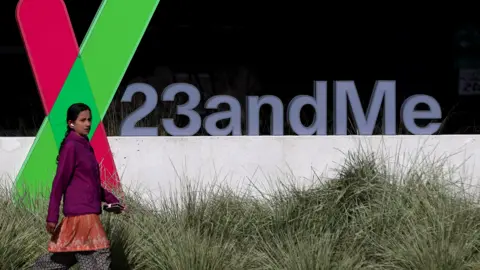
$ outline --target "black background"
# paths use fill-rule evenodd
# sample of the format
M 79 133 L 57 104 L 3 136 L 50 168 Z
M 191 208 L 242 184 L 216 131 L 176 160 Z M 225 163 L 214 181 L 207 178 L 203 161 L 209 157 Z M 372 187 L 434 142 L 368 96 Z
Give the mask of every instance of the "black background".
M 308 2 L 230 1 L 202 1 L 162 0 L 126 73 L 122 85 L 139 76 L 149 76 L 157 66 L 167 66 L 177 72 L 208 72 L 212 70 L 234 70 L 240 66 L 246 67 L 256 74 L 262 86 L 262 94 L 273 94 L 282 98 L 287 103 L 293 96 L 301 94 L 313 94 L 313 80 L 355 80 L 362 99 L 368 104 L 375 80 L 397 80 L 397 92 L 398 108 L 409 95 L 421 93 L 434 96 L 442 106 L 443 116 L 456 112 L 455 120 L 449 122 L 443 133 L 476 133 L 475 124 L 478 115 L 477 104 L 479 97 L 459 97 L 457 87 L 457 71 L 454 63 L 460 55 L 478 57 L 478 50 L 464 51 L 458 50 L 454 32 L 464 25 L 478 27 L 478 19 L 472 6 L 449 7 L 431 6 L 419 7 L 398 2 L 383 6 L 372 5 L 366 6 L 335 2 L 336 6 L 323 2 Z M 32 135 L 20 131 L 38 128 L 43 120 L 44 114 L 15 20 L 16 0 L 3 0 L 0 4 L 1 19 L 0 38 L 1 101 L 0 136 L 7 135 L 1 130 L 20 130 L 17 135 Z M 79 44 L 85 35 L 101 1 L 65 0 Z

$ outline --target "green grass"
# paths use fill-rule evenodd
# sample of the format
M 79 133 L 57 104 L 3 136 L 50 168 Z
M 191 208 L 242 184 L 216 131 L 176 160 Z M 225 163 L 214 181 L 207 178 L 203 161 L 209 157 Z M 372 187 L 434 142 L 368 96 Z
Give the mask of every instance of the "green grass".
M 318 179 L 311 187 L 298 188 L 288 185 L 260 199 L 237 195 L 228 189 L 222 189 L 198 192 L 191 186 L 175 201 L 171 200 L 155 205 L 146 201 L 135 200 L 137 196 L 131 195 L 127 198 L 129 211 L 121 215 L 103 214 L 102 220 L 112 242 L 113 269 L 176 269 L 180 270 L 211 269 L 279 269 L 292 270 L 299 269 L 415 269 L 430 270 L 453 269 L 480 269 L 480 212 L 476 196 L 460 188 L 454 172 L 450 172 L 443 164 L 426 163 L 410 168 L 391 170 L 385 160 L 368 153 L 347 154 L 345 162 L 333 180 Z M 21 206 L 10 203 L 9 193 L 5 192 L 2 197 L 0 211 L 0 269 L 23 269 L 29 266 L 37 256 L 45 252 L 48 236 L 44 230 L 46 202 L 37 202 L 43 209 L 39 215 L 30 212 Z

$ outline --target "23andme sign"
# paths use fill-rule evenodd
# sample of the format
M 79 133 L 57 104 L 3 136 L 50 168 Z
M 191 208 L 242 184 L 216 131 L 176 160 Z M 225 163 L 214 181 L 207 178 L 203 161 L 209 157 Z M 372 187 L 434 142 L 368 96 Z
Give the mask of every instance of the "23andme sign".
M 354 81 L 334 81 L 334 135 L 347 135 L 348 107 L 351 109 L 359 135 L 372 135 L 383 104 L 383 133 L 387 135 L 395 135 L 397 128 L 396 81 L 377 81 L 372 92 L 370 103 L 366 112 L 363 110 Z M 195 86 L 185 83 L 175 83 L 166 87 L 161 94 L 161 101 L 173 101 L 176 95 L 182 93 L 188 95 L 188 102 L 177 107 L 177 114 L 189 117 L 189 124 L 184 127 L 176 126 L 173 119 L 162 119 L 163 128 L 172 136 L 191 136 L 196 134 L 202 126 L 211 136 L 243 135 L 241 122 L 242 112 L 241 103 L 234 97 L 227 95 L 220 95 L 209 98 L 205 103 L 205 109 L 218 109 L 220 104 L 228 104 L 230 110 L 217 112 L 207 116 L 203 119 L 194 109 L 199 106 L 201 98 L 200 92 Z M 297 96 L 289 102 L 286 115 L 291 128 L 297 135 L 327 135 L 327 81 L 314 81 L 314 87 L 313 96 L 303 95 Z M 430 123 L 425 126 L 418 126 L 414 120 L 421 119 L 441 119 L 442 115 L 440 105 L 433 97 L 421 94 L 411 96 L 404 101 L 400 109 L 400 116 L 406 128 L 410 133 L 418 135 L 430 135 L 438 131 L 441 123 Z M 135 127 L 136 122 L 154 110 L 158 102 L 157 91 L 150 85 L 143 83 L 135 83 L 128 86 L 122 98 L 122 102 L 130 102 L 135 93 L 143 93 L 146 98 L 143 105 L 123 120 L 121 127 L 121 136 L 158 136 L 158 127 Z M 259 111 L 261 106 L 268 105 L 272 107 L 271 124 L 272 135 L 284 135 L 284 105 L 278 97 L 270 95 L 264 96 L 246 96 L 246 118 L 247 122 L 246 135 L 259 135 Z M 305 126 L 300 120 L 300 110 L 307 105 L 313 106 L 316 113 L 313 123 L 309 126 Z M 222 128 L 217 128 L 217 122 L 225 119 L 230 119 L 229 126 Z M 428 106 L 429 110 L 417 110 L 416 106 L 423 103 Z

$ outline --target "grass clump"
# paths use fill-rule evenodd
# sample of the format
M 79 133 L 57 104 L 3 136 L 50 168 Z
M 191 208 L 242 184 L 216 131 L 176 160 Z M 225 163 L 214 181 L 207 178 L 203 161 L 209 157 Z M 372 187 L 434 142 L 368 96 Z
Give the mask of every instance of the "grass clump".
M 197 190 L 191 186 L 175 199 L 155 204 L 142 201 L 132 193 L 127 197 L 128 212 L 122 215 L 101 215 L 112 243 L 113 269 L 289 269 L 462 269 L 480 269 L 480 213 L 476 196 L 458 187 L 458 178 L 443 165 L 434 162 L 418 164 L 399 170 L 372 153 L 349 153 L 334 179 L 317 179 L 313 185 L 306 187 L 283 186 L 272 194 L 266 194 L 260 199 L 239 194 L 227 189 Z M 26 269 L 37 256 L 45 252 L 48 237 L 44 231 L 44 216 L 36 214 L 19 205 L 12 204 L 7 192 L 1 197 L 0 220 L 0 269 Z

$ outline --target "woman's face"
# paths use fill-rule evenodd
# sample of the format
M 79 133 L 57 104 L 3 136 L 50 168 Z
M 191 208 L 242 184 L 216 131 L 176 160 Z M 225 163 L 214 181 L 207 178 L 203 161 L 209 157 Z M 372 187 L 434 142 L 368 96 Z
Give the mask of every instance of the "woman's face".
M 80 113 L 75 121 L 70 124 L 70 125 L 74 130 L 77 134 L 81 135 L 86 136 L 89 134 L 91 127 L 91 113 L 89 110 L 85 110 Z

